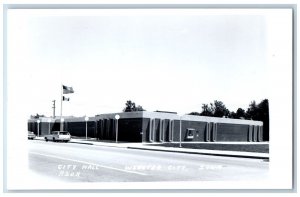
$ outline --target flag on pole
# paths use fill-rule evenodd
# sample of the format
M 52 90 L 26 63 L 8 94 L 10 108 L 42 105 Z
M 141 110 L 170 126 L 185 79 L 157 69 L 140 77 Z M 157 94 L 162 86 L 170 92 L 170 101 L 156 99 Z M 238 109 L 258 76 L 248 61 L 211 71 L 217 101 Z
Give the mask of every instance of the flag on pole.
M 63 101 L 69 101 L 71 99 L 64 96 L 63 97 Z
M 63 85 L 63 94 L 67 94 L 74 93 L 74 91 L 72 87 L 70 87 Z

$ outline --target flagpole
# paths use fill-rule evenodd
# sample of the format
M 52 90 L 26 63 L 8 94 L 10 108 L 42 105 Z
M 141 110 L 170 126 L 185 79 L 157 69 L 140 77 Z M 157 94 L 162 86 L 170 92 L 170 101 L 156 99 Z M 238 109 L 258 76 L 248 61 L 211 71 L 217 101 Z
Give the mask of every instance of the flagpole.
M 62 116 L 62 100 L 63 90 L 63 86 L 61 83 L 61 107 L 60 120 L 60 131 L 63 131 Z

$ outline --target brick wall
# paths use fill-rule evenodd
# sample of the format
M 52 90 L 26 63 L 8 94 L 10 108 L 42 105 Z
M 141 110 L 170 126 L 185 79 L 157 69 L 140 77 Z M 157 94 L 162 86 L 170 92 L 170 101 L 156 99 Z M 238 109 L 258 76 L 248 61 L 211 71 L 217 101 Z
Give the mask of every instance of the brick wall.
M 181 117 L 181 141 L 185 142 L 226 141 L 262 141 L 263 135 L 264 135 L 262 123 L 257 121 L 241 120 L 221 118 L 194 116 L 185 115 Z M 126 113 L 118 113 L 121 117 L 118 121 L 118 141 L 139 142 L 178 142 L 180 139 L 180 117 L 175 114 L 152 112 L 130 112 Z M 116 123 L 115 114 L 103 114 L 94 117 L 90 117 L 88 123 L 88 137 L 95 137 L 101 140 L 116 140 Z M 70 132 L 74 136 L 85 137 L 85 122 L 84 117 L 75 117 L 67 119 L 64 123 L 64 129 Z M 48 134 L 49 130 L 49 124 L 45 118 L 39 125 L 40 135 Z M 28 123 L 28 130 L 37 134 L 37 125 L 36 120 L 30 120 Z M 50 122 L 50 131 L 59 130 L 60 126 L 59 119 L 54 122 Z
M 232 124 L 228 124 L 218 123 L 217 126 L 217 141 L 248 141 L 248 134 L 249 126 L 247 125 Z

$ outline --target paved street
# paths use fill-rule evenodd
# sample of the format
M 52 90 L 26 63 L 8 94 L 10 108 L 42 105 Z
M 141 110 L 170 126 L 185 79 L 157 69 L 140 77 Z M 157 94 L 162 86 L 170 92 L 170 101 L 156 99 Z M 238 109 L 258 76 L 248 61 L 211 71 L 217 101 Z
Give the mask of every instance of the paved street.
M 68 143 L 58 143 L 35 140 L 28 140 L 29 148 L 29 168 L 41 175 L 65 181 L 86 182 L 132 182 L 175 181 L 206 181 L 259 180 L 267 178 L 269 163 L 259 159 L 236 158 L 228 157 L 197 155 L 193 154 L 175 153 L 155 151 L 137 150 L 114 147 L 108 147 Z

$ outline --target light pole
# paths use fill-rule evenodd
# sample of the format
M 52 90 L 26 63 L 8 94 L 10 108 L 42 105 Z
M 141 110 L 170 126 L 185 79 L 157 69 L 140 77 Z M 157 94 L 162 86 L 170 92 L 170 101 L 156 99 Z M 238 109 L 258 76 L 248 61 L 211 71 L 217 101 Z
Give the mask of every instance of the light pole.
M 39 126 L 40 120 L 37 120 L 37 132 L 39 138 Z
M 64 121 L 64 118 L 60 117 L 62 118 L 59 120 L 61 120 L 60 125 L 61 123 L 61 127 L 60 131 L 63 131 L 64 127 L 64 123 L 63 125 Z
M 49 125 L 49 129 L 48 133 L 50 134 L 50 127 L 51 119 L 46 120 L 48 121 Z
M 118 141 L 118 119 L 120 119 L 120 115 L 116 114 L 118 115 L 115 115 L 116 123 L 116 144 Z
M 87 121 L 90 119 L 86 116 L 85 115 L 86 127 L 86 141 L 87 139 Z

